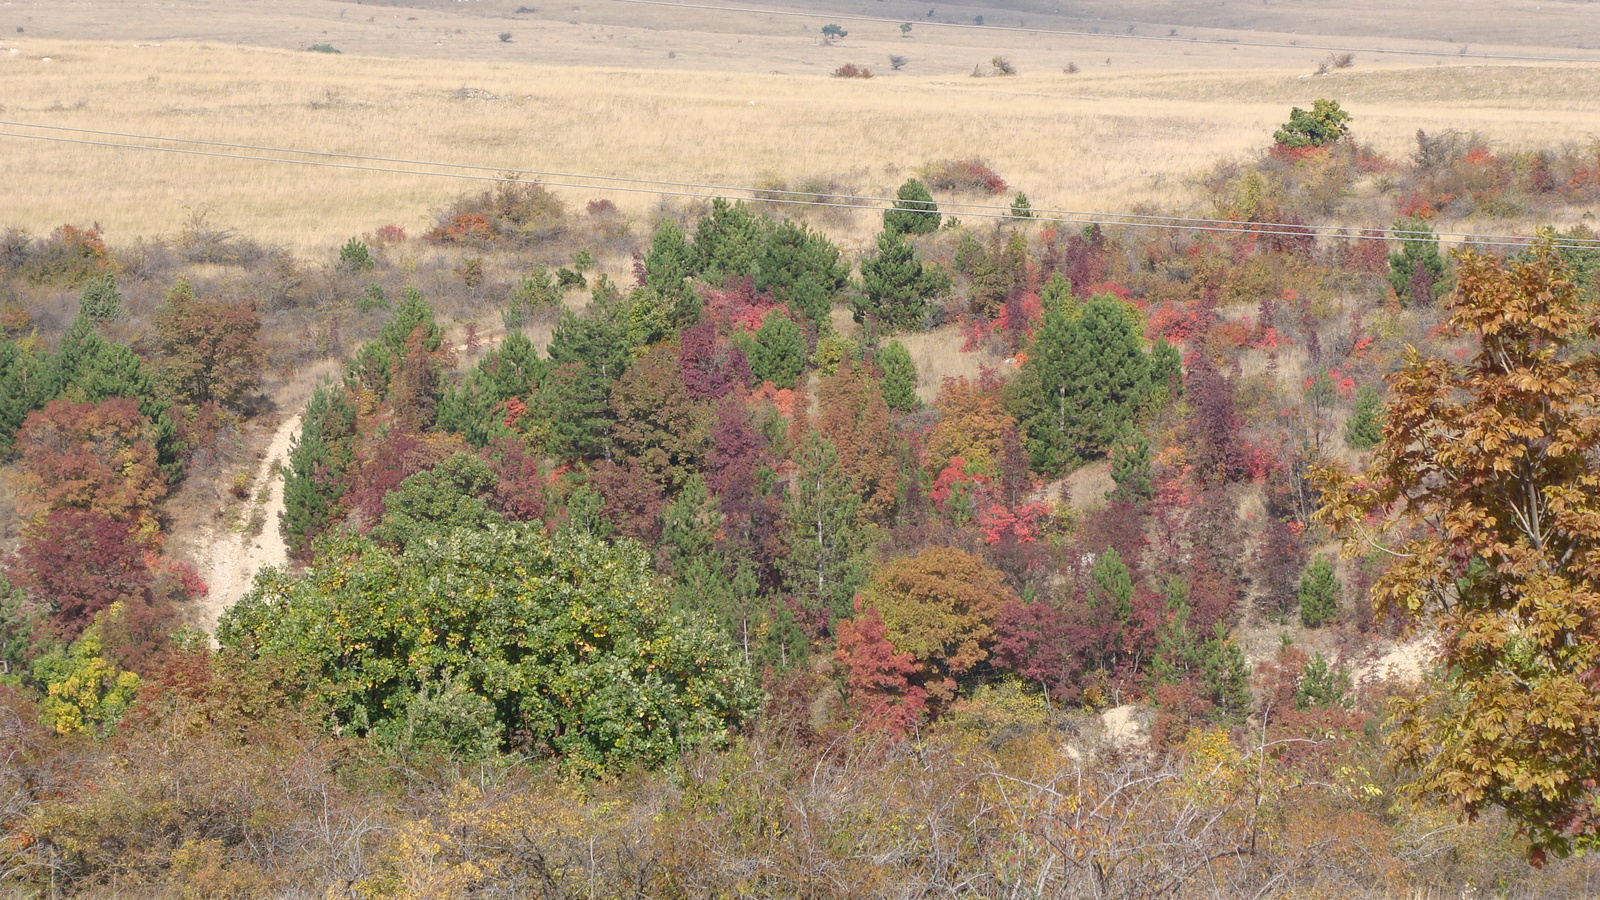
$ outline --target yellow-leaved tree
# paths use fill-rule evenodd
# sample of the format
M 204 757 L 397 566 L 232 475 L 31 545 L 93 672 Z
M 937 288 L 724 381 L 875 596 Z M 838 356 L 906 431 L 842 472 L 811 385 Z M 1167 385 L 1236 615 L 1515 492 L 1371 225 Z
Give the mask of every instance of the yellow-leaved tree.
M 1506 264 L 1473 252 L 1459 253 L 1459 289 L 1446 300 L 1450 329 L 1475 343 L 1474 354 L 1460 362 L 1408 350 L 1403 368 L 1391 376 L 1383 439 L 1363 476 L 1329 468 L 1319 472 L 1326 502 L 1319 517 L 1345 534 L 1349 553 L 1380 547 L 1393 561 L 1373 589 L 1378 606 L 1404 608 L 1439 633 L 1439 678 L 1391 709 L 1389 736 L 1400 761 L 1416 772 L 1415 788 L 1447 799 L 1467 817 L 1498 806 L 1528 838 L 1530 861 L 1600 846 L 1600 593 L 1600 362 L 1595 349 L 1600 322 L 1573 282 L 1548 236 L 1529 253 Z

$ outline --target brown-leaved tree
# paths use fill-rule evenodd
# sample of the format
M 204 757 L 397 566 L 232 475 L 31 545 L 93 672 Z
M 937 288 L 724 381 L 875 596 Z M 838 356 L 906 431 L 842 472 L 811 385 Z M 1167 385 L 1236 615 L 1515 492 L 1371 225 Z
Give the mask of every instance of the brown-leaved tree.
M 169 293 L 157 317 L 156 326 L 159 339 L 158 358 L 162 380 L 176 401 L 197 406 L 213 402 L 232 406 L 257 385 L 264 362 L 264 353 L 258 337 L 262 321 L 252 303 L 234 304 L 220 298 L 197 298 L 187 280 L 181 280 Z
M 1600 765 L 1600 468 L 1600 358 L 1594 351 L 1600 320 L 1584 303 L 1552 244 L 1545 242 L 1519 261 L 1504 264 L 1475 253 L 1461 253 L 1459 290 L 1447 299 L 1449 327 L 1476 340 L 1476 355 L 1461 363 L 1408 350 L 1403 369 L 1391 376 L 1384 437 L 1364 478 L 1325 469 L 1322 519 L 1347 533 L 1347 553 L 1379 546 L 1391 556 L 1391 565 L 1372 590 L 1379 607 L 1403 607 L 1439 629 L 1443 678 L 1392 709 L 1392 740 L 1402 761 L 1415 769 L 1419 788 L 1446 797 L 1469 817 L 1486 808 L 1501 807 L 1529 838 L 1531 860 L 1600 845 L 1600 811 L 1596 810 Z

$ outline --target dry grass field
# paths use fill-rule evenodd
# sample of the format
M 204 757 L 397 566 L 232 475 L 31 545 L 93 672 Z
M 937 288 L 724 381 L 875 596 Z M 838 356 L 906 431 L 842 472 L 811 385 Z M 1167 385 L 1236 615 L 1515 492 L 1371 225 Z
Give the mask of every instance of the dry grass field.
M 382 5 L 303 0 L 248 4 L 218 0 L 60 2 L 11 0 L 0 5 L 0 119 L 11 122 L 480 166 L 479 177 L 502 171 L 566 172 L 737 186 L 815 182 L 880 196 L 931 159 L 981 155 L 1038 207 L 1124 211 L 1141 203 L 1181 209 L 1192 191 L 1192 176 L 1221 158 L 1258 151 L 1292 106 L 1332 96 L 1354 114 L 1357 136 L 1390 153 L 1405 152 L 1417 128 L 1479 130 L 1507 147 L 1589 140 L 1600 118 L 1600 63 L 1533 63 L 1358 53 L 1355 67 L 1310 78 L 1322 50 L 1130 41 L 1127 33 L 1349 46 L 1595 57 L 1577 46 L 1600 18 L 1593 4 L 1509 4 L 1477 0 L 1451 5 L 1452 34 L 1411 24 L 1381 39 L 1393 5 L 1351 0 L 1340 18 L 1280 5 L 1210 4 L 1155 2 L 1074 7 L 1077 17 L 979 6 L 940 8 L 934 21 L 908 2 L 844 3 L 833 13 L 919 16 L 908 38 L 892 23 L 846 21 L 851 35 L 832 47 L 815 39 L 826 17 L 695 11 L 599 0 L 519 14 L 499 0 Z M 163 153 L 0 136 L 0 227 L 100 223 L 112 242 L 177 231 L 196 210 L 252 236 L 323 254 L 347 237 L 395 222 L 415 235 L 448 198 L 481 184 L 458 179 Z M 660 200 L 656 187 L 633 193 L 595 186 L 560 189 L 572 208 L 603 195 L 640 219 Z M 1056 30 L 1101 28 L 1105 37 L 937 27 L 935 21 L 970 21 L 970 12 L 994 24 Z M 849 243 L 865 242 L 876 222 L 859 214 L 829 226 Z M 1017 77 L 970 78 L 972 67 L 1000 54 L 1022 70 Z M 883 76 L 863 81 L 825 77 L 847 60 L 871 66 Z M 0 132 L 116 140 L 5 125 Z M 312 43 L 330 43 L 340 55 L 303 52 Z M 887 64 L 891 52 L 911 61 L 896 73 Z

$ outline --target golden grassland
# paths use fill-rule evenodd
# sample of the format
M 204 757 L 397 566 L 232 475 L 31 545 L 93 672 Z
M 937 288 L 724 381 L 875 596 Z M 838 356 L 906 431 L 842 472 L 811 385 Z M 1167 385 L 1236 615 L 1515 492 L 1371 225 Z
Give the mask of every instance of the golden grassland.
M 847 22 L 851 35 L 833 46 L 818 41 L 816 18 L 687 10 L 594 0 L 523 14 L 516 2 L 415 0 L 404 6 L 301 0 L 270 3 L 10 0 L 0 7 L 0 119 L 13 122 L 481 166 L 488 171 L 569 172 L 735 186 L 829 182 L 837 189 L 883 196 L 933 158 L 981 156 L 1039 207 L 1086 210 L 1181 209 L 1192 201 L 1193 177 L 1222 158 L 1258 152 L 1292 106 L 1331 96 L 1354 114 L 1357 137 L 1388 153 L 1405 153 L 1418 128 L 1478 130 L 1509 148 L 1591 140 L 1600 105 L 1600 64 L 1498 64 L 1366 53 L 1350 68 L 1310 78 L 1322 50 L 1128 41 L 1125 34 L 1439 50 L 1470 39 L 1472 52 L 1595 56 L 1578 47 L 1600 10 L 1464 0 L 1447 16 L 1396 16 L 1392 4 L 1358 0 L 1298 13 L 1231 0 L 1200 6 L 1169 0 L 1075 6 L 1072 18 L 1042 0 L 938 8 L 936 20 L 1105 31 L 1094 37 L 940 27 L 910 0 L 843 2 L 830 10 L 912 20 L 910 38 L 889 22 Z M 393 222 L 415 235 L 450 198 L 484 182 L 122 149 L 0 136 L 0 224 L 44 232 L 59 224 L 100 222 L 113 242 L 178 231 L 194 212 L 253 237 L 321 255 L 347 238 Z M 603 195 L 636 219 L 649 218 L 658 193 L 562 187 L 571 209 Z M 866 246 L 876 222 L 873 215 L 845 213 L 827 225 L 851 250 Z M 1017 77 L 970 78 L 972 67 L 999 54 L 1022 69 Z M 863 81 L 825 77 L 847 60 L 872 66 L 881 76 Z M 301 52 L 312 43 L 333 43 L 343 55 Z M 886 66 L 891 53 L 911 60 L 899 73 Z M 0 125 L 0 131 L 73 136 Z M 953 199 L 1008 203 L 1008 197 Z
M 1290 71 L 1230 70 L 1184 73 L 1037 73 L 1002 79 L 897 78 L 860 81 L 767 74 L 570 68 L 499 63 L 367 58 L 212 45 L 29 41 L 0 52 L 0 92 L 7 121 L 476 165 L 496 170 L 574 172 L 729 185 L 822 178 L 881 196 L 930 159 L 982 155 L 1037 207 L 1116 210 L 1142 203 L 1180 207 L 1190 191 L 1189 177 L 1224 157 L 1256 152 L 1293 104 L 1331 95 L 1354 113 L 1357 136 L 1390 153 L 1404 153 L 1418 128 L 1479 129 L 1506 146 L 1532 146 L 1590 139 L 1600 98 L 1600 66 L 1419 67 L 1378 72 L 1346 71 L 1309 81 Z M 177 230 L 191 210 L 209 208 L 214 221 L 263 239 L 321 252 L 350 236 L 395 222 L 414 234 L 447 199 L 482 182 L 170 154 L 0 137 L 2 224 L 43 231 L 62 223 L 102 223 L 112 241 Z M 646 215 L 658 196 L 580 187 L 562 191 L 572 205 L 607 195 L 634 216 Z M 858 241 L 874 224 L 859 216 Z

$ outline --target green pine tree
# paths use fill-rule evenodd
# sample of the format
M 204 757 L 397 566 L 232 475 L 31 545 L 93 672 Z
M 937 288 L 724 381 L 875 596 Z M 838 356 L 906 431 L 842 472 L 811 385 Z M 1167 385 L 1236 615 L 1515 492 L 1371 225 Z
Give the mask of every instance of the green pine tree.
M 1317 708 L 1348 708 L 1352 702 L 1351 694 L 1352 684 L 1349 671 L 1343 666 L 1331 666 L 1319 650 L 1306 663 L 1295 692 L 1295 705 L 1297 709 Z
M 1047 311 L 1024 369 L 1027 378 L 1019 379 L 1016 396 L 1028 434 L 1028 447 L 1036 469 L 1056 473 L 1082 458 L 1102 454 L 1119 435 L 1129 430 L 1150 393 L 1150 362 L 1120 301 L 1110 297 L 1095 297 L 1082 305 L 1076 318 L 1061 310 Z
M 88 281 L 80 297 L 79 316 L 94 324 L 101 324 L 119 318 L 123 312 L 122 296 L 116 287 L 114 274 L 110 273 Z
M 819 334 L 831 329 L 831 309 L 833 300 L 849 285 L 849 266 L 842 262 L 841 250 L 824 236 L 801 224 L 786 220 L 769 231 L 755 259 L 755 288 L 770 292 L 791 310 L 809 320 Z
M 1063 312 L 1071 316 L 1076 316 L 1076 302 L 1073 294 L 1071 281 L 1059 272 L 1054 272 L 1050 277 L 1040 291 L 1041 308 L 1046 312 L 1053 311 Z
M 346 490 L 346 475 L 354 464 L 354 445 L 356 433 L 356 411 L 341 386 L 323 385 L 314 392 L 302 416 L 300 432 L 291 444 L 288 469 L 284 475 L 284 509 L 280 526 L 291 553 L 303 559 L 308 552 L 312 541 L 340 515 L 340 502 Z
M 1344 438 L 1348 447 L 1357 450 L 1369 450 L 1381 442 L 1383 435 L 1382 402 L 1377 386 L 1371 383 L 1363 385 L 1357 394 L 1352 412 L 1345 425 Z
M 694 324 L 699 318 L 701 302 L 692 285 L 692 279 L 698 274 L 696 253 L 682 229 L 672 219 L 664 219 L 655 232 L 649 252 L 644 256 L 645 285 L 674 300 L 674 314 L 677 326 L 681 328 Z
M 508 332 L 519 330 L 543 312 L 557 308 L 560 304 L 560 292 L 547 269 L 542 266 L 535 266 L 531 273 L 522 277 L 512 292 L 502 313 L 503 322 Z
M 367 244 L 355 237 L 351 237 L 341 249 L 339 255 L 339 267 L 345 270 L 355 272 L 372 270 L 375 266 L 375 261 L 371 255 Z
M 1398 220 L 1391 229 L 1402 234 L 1400 251 L 1389 255 L 1390 272 L 1388 282 L 1402 301 L 1409 304 L 1428 305 L 1448 291 L 1449 284 L 1446 278 L 1446 261 L 1439 249 L 1439 239 L 1428 222 L 1420 219 Z
M 401 302 L 395 306 L 389 319 L 380 330 L 380 341 L 399 355 L 403 355 L 413 334 L 420 330 L 421 348 L 430 353 L 437 351 L 442 347 L 443 332 L 436 322 L 434 309 L 415 287 L 407 287 L 403 293 Z
M 1214 624 L 1212 637 L 1201 646 L 1201 676 L 1211 700 L 1224 720 L 1238 722 L 1250 711 L 1251 699 L 1248 668 L 1241 647 L 1229 637 L 1226 627 L 1220 622 Z
M 138 355 L 127 346 L 105 340 L 92 321 L 80 315 L 73 322 L 59 344 L 57 352 L 38 366 L 34 397 L 38 408 L 60 396 L 76 402 L 99 402 L 118 397 L 136 399 L 142 415 L 152 423 L 160 465 L 170 478 L 181 476 L 180 450 L 175 427 L 167 414 L 170 405 L 159 392 L 155 379 Z
M 900 341 L 892 340 L 877 356 L 876 360 L 883 373 L 881 387 L 885 401 L 890 408 L 897 411 L 911 411 L 920 408 L 921 402 L 916 393 L 918 378 L 914 364 L 908 351 Z
M 1309 563 L 1300 580 L 1298 590 L 1302 624 L 1309 628 L 1320 627 L 1333 621 L 1338 616 L 1340 587 L 1330 561 L 1324 557 L 1318 556 Z
M 765 316 L 750 345 L 748 355 L 751 371 L 757 383 L 772 382 L 777 388 L 794 389 L 805 366 L 807 346 L 805 336 L 801 329 L 779 309 L 773 309 Z
M 916 327 L 926 315 L 929 299 L 940 290 L 939 279 L 924 267 L 913 247 L 897 233 L 887 229 L 879 235 L 876 254 L 862 262 L 863 297 L 853 302 L 853 314 L 857 323 L 871 319 L 890 329 L 908 329 Z
M 13 341 L 0 339 L 0 456 L 9 456 L 13 449 L 16 434 L 29 413 L 42 407 L 48 401 L 50 359 L 47 354 L 37 348 L 25 347 Z
M 884 212 L 884 231 L 893 235 L 925 234 L 937 231 L 941 220 L 937 205 L 925 184 L 917 178 L 910 178 L 897 191 L 897 198 L 892 207 Z
M 720 287 L 728 277 L 742 277 L 754 274 L 769 231 L 767 220 L 757 215 L 743 201 L 732 203 L 720 198 L 713 201 L 712 211 L 698 221 L 694 239 L 695 269 L 699 278 L 709 284 Z
M 1175 347 L 1163 338 L 1158 337 L 1152 344 L 1150 355 L 1150 372 L 1151 402 L 1158 406 L 1179 399 L 1183 396 L 1183 368 L 1181 355 Z
M 1115 487 L 1107 493 L 1107 499 L 1133 503 L 1142 503 L 1149 500 L 1153 495 L 1150 450 L 1148 440 L 1141 434 L 1136 434 L 1116 443 L 1112 456 L 1111 474 Z
M 458 385 L 447 390 L 440 399 L 435 424 L 439 430 L 459 434 L 473 447 L 483 447 L 496 437 L 514 433 L 505 423 L 507 415 L 506 403 L 514 398 L 527 402 L 535 393 L 546 372 L 546 363 L 539 358 L 531 341 L 518 330 L 508 334 L 498 347 L 488 352 Z
M 860 522 L 858 513 L 863 499 L 850 478 L 840 470 L 837 450 L 816 431 L 808 432 L 795 456 L 797 472 L 795 489 L 788 504 L 787 554 L 782 563 L 789 590 L 809 612 L 834 618 L 851 616 L 853 598 L 866 579 L 872 535 Z

